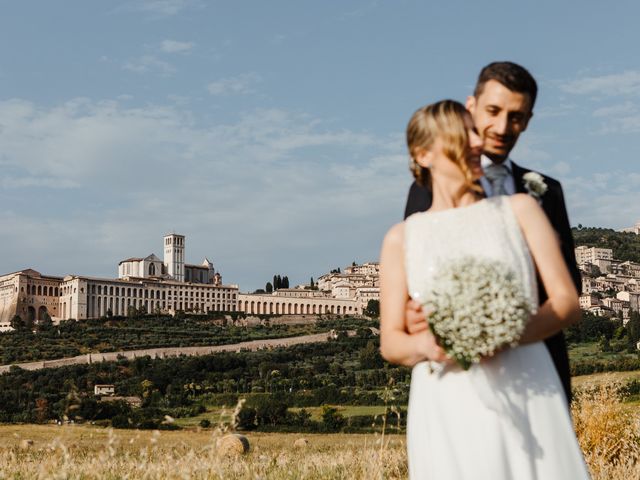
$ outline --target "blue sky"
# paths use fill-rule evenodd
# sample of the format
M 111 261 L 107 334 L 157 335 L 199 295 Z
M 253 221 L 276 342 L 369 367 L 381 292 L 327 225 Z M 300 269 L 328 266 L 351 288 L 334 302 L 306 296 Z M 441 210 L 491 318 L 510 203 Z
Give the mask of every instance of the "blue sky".
M 294 285 L 348 263 L 377 260 L 382 234 L 401 217 L 410 180 L 403 137 L 405 125 L 415 108 L 445 97 L 463 100 L 471 91 L 480 68 L 491 61 L 509 59 L 525 65 L 539 81 L 540 93 L 534 118 L 511 156 L 516 161 L 560 179 L 563 184 L 572 224 L 621 228 L 640 220 L 640 64 L 637 2 L 509 2 L 327 1 L 219 2 L 199 0 L 57 1 L 2 2 L 0 56 L 0 273 L 29 267 L 53 275 L 76 274 L 114 277 L 120 259 L 162 252 L 162 236 L 172 230 L 186 235 L 187 262 L 198 263 L 207 255 L 222 272 L 225 283 L 238 283 L 243 291 L 262 287 L 275 273 L 286 274 Z

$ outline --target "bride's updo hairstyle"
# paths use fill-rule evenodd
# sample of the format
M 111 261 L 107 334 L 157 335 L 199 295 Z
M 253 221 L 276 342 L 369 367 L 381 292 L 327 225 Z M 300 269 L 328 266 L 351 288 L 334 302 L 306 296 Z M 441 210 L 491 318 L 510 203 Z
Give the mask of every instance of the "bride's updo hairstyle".
M 457 164 L 464 174 L 469 189 L 477 192 L 480 188 L 473 181 L 472 174 L 467 165 L 466 158 L 469 147 L 469 140 L 466 126 L 464 122 L 464 117 L 469 114 L 465 107 L 459 102 L 452 100 L 443 100 L 421 108 L 414 113 L 407 126 L 407 143 L 411 161 L 410 169 L 418 184 L 431 188 L 431 175 L 429 169 L 421 166 L 417 163 L 416 158 L 419 153 L 430 148 L 438 136 L 442 139 L 444 153 L 450 159 Z

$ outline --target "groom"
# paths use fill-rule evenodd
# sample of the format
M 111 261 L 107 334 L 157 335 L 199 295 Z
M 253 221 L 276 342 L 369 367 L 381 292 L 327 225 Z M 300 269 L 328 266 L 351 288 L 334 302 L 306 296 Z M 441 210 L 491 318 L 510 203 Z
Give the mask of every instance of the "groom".
M 473 95 L 468 97 L 466 106 L 472 116 L 476 128 L 484 141 L 484 153 L 481 164 L 486 175 L 480 180 L 487 196 L 521 193 L 528 193 L 530 187 L 523 177 L 529 170 L 516 164 L 509 158 L 509 154 L 516 144 L 520 134 L 525 131 L 532 116 L 537 93 L 536 81 L 526 69 L 512 62 L 494 62 L 483 68 L 479 76 Z M 559 182 L 547 176 L 542 176 L 548 190 L 540 198 L 542 207 L 559 237 L 563 255 L 578 291 L 581 292 L 581 280 L 575 257 L 574 245 L 561 186 Z M 567 399 L 571 401 L 570 371 L 565 336 L 560 332 L 545 341 L 561 380 Z M 414 213 L 427 210 L 431 205 L 432 195 L 428 188 L 423 187 L 414 182 L 411 186 L 405 211 L 405 218 Z M 407 330 L 413 334 L 426 328 L 423 314 L 417 301 L 409 301 L 407 305 Z M 541 304 L 548 298 L 538 276 L 539 295 Z

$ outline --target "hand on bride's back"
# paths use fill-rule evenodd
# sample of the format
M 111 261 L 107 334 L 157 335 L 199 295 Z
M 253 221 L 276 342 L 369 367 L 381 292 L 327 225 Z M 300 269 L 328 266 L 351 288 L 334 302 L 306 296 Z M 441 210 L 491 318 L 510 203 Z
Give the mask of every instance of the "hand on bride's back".
M 405 314 L 405 324 L 407 332 L 411 335 L 424 335 L 424 344 L 425 351 L 424 352 L 427 360 L 438 362 L 450 362 L 451 360 L 442 347 L 438 344 L 434 335 L 429 329 L 425 312 L 423 311 L 421 303 L 414 300 L 409 300 L 406 305 Z
M 428 325 L 425 313 L 422 309 L 421 303 L 411 299 L 407 301 L 405 312 L 405 323 L 407 332 L 410 334 L 418 333 L 428 329 Z

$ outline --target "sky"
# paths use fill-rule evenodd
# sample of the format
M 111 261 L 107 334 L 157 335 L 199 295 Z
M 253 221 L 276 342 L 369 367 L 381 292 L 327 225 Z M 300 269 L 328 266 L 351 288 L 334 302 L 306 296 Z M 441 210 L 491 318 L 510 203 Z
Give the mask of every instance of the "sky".
M 0 274 L 30 268 L 49 275 L 85 275 L 114 278 L 119 260 L 155 254 L 162 258 L 162 236 L 173 231 L 186 236 L 186 262 L 198 264 L 207 256 L 227 283 L 239 284 L 242 292 L 262 288 L 275 274 L 288 275 L 292 286 L 353 262 L 377 261 L 384 232 L 401 219 L 411 178 L 404 139 L 406 123 L 416 108 L 443 98 L 466 100 L 482 67 L 493 60 L 511 60 L 526 66 L 538 80 L 540 91 L 532 121 L 511 156 L 516 162 L 561 180 L 572 225 L 624 228 L 640 220 L 640 34 L 640 4 L 635 1 L 443 2 L 411 1 L 278 1 L 132 0 L 128 1 L 68 0 L 61 2 L 25 0 L 0 4 Z

